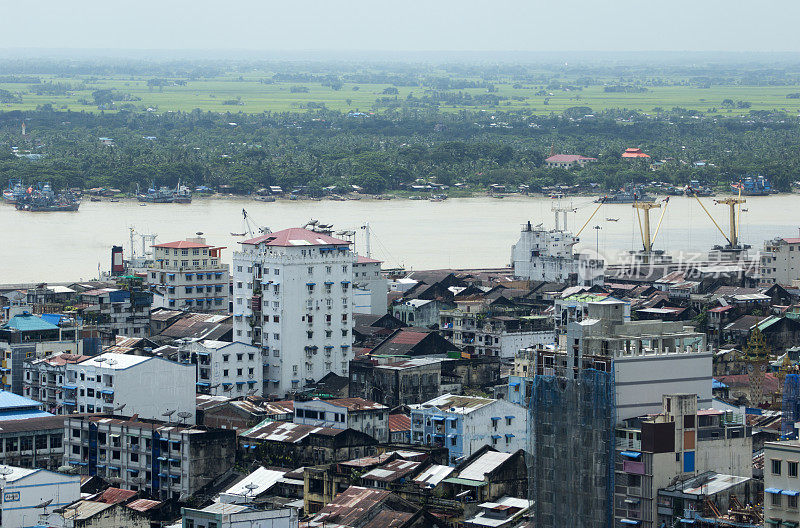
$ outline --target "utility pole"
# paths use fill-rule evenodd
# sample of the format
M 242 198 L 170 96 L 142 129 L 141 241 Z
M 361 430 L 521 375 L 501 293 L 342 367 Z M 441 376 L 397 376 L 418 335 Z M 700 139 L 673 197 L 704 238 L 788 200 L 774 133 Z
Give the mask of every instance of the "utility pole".
M 595 225 L 593 228 L 596 232 L 596 254 L 599 255 L 599 231 L 603 228 L 599 225 Z

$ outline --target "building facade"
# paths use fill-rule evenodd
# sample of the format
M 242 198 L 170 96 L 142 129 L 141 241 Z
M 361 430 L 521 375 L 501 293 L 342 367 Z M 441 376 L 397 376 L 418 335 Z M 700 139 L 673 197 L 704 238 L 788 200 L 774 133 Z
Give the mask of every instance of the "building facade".
M 147 270 L 148 284 L 156 291 L 163 307 L 205 312 L 223 311 L 227 313 L 229 306 L 229 265 L 221 263 L 221 251 L 226 248 L 208 245 L 203 237 L 198 236 L 181 241 L 153 245 L 153 266 Z
M 764 243 L 764 249 L 760 257 L 760 281 L 762 285 L 778 284 L 792 286 L 800 277 L 800 238 L 786 238 L 778 237 Z
M 338 429 L 353 429 L 368 434 L 380 442 L 388 442 L 389 438 L 388 420 L 389 408 L 381 404 L 356 397 L 352 398 L 325 400 L 316 399 L 305 401 L 295 400 L 293 423 Z
M 157 356 L 151 357 L 112 353 L 105 353 L 84 361 L 67 366 L 65 383 L 62 387 L 64 394 L 64 405 L 80 413 L 112 413 L 123 406 L 126 413 L 137 414 L 142 418 L 159 420 L 163 418 L 165 413 L 172 411 L 174 420 L 191 424 L 195 423 L 196 396 L 196 376 L 194 366 L 173 362 Z M 180 415 L 186 413 L 185 418 Z
M 262 357 L 262 349 L 256 346 L 237 341 L 232 343 L 212 340 L 206 340 L 190 343 L 180 352 L 181 361 L 195 365 L 197 369 L 197 387 L 199 393 L 209 393 L 212 387 L 222 387 L 218 390 L 234 397 L 243 396 L 247 393 L 254 395 L 262 395 L 264 388 L 263 363 L 267 356 Z
M 387 314 L 388 281 L 381 271 L 381 261 L 359 255 L 353 266 L 353 312 L 380 315 Z
M 301 228 L 292 228 L 241 242 L 241 250 L 233 255 L 233 291 L 234 339 L 249 342 L 269 353 L 269 361 L 265 358 L 265 393 L 272 395 L 283 395 L 300 390 L 331 372 L 343 376 L 347 375 L 349 361 L 352 357 L 353 265 L 356 259 L 350 248 L 351 242 Z
M 88 416 L 66 416 L 64 424 L 64 464 L 75 466 L 81 475 L 97 475 L 113 485 L 124 489 L 142 491 L 154 497 L 186 501 L 200 489 L 231 469 L 235 463 L 236 431 L 188 427 L 152 420 L 146 420 L 108 415 Z
M 422 404 L 411 406 L 411 443 L 448 447 L 450 465 L 455 465 L 466 459 L 483 446 L 488 445 L 499 451 L 510 453 L 525 448 L 527 435 L 527 409 L 504 400 L 446 394 Z
M 59 353 L 36 359 L 26 359 L 23 366 L 24 370 L 23 385 L 23 395 L 37 400 L 43 403 L 47 411 L 54 414 L 63 414 L 74 411 L 74 407 L 68 407 L 64 405 L 64 391 L 63 387 L 68 364 L 76 364 L 89 359 L 90 356 L 79 355 L 75 354 Z
M 800 478 L 798 471 L 798 464 L 800 464 L 800 443 L 795 440 L 776 442 L 765 442 L 764 447 L 764 512 L 765 526 L 787 526 L 800 524 L 800 509 L 798 509 L 798 497 L 800 493 Z

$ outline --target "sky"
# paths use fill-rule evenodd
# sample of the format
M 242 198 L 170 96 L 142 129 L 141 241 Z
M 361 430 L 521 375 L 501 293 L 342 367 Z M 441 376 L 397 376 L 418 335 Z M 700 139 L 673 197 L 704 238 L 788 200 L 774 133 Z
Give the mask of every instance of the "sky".
M 800 36 L 795 29 L 800 16 L 800 2 L 796 0 L 472 0 L 409 0 L 393 2 L 382 0 L 136 0 L 125 2 L 110 0 L 40 0 L 34 13 L 28 14 L 4 7 L 0 19 L 0 49 L 19 48 L 128 50 L 192 50 L 457 51 L 713 51 L 800 52 Z

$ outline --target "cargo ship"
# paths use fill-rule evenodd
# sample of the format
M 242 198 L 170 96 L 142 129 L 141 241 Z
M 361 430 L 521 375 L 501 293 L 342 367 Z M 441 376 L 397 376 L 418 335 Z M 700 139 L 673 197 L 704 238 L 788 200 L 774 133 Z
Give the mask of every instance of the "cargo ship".
M 765 177 L 761 175 L 755 176 L 748 176 L 736 183 L 732 183 L 731 186 L 734 193 L 740 193 L 744 196 L 766 196 L 775 192 L 771 186 L 770 181 Z
M 8 203 L 16 203 L 21 197 L 25 195 L 26 190 L 20 179 L 9 179 L 9 185 L 7 189 L 3 190 L 3 200 Z
M 52 188 L 49 182 L 41 183 L 35 188 L 31 187 L 27 188 L 22 196 L 16 200 L 15 205 L 16 209 L 21 211 L 40 212 L 77 211 L 80 204 L 79 198 L 71 192 L 67 192 L 55 193 Z

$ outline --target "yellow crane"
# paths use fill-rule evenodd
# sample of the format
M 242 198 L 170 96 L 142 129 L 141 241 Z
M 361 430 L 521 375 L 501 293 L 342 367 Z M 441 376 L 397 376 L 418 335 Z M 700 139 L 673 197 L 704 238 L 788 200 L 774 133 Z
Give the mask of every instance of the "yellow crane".
M 729 208 L 729 233 L 726 234 L 699 198 L 696 192 L 690 186 L 689 189 L 703 210 L 711 220 L 715 226 L 727 241 L 731 249 L 736 249 L 739 245 L 739 239 L 741 215 L 741 204 L 746 203 L 746 199 L 741 196 L 741 188 L 739 188 L 739 196 L 715 200 L 713 201 L 717 204 L 727 205 Z

